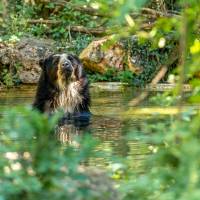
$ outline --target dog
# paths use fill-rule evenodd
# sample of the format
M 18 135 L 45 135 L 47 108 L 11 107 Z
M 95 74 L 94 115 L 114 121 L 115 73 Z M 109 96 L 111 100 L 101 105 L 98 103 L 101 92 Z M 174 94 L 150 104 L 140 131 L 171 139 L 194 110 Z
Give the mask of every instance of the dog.
M 46 113 L 50 115 L 60 110 L 64 111 L 65 115 L 64 114 L 63 120 L 69 120 L 83 117 L 88 118 L 90 115 L 90 109 L 89 111 L 90 104 L 89 83 L 81 62 L 76 55 L 68 54 L 62 53 L 64 54 L 50 54 L 47 58 L 39 60 L 39 64 L 42 70 L 39 80 L 36 93 L 35 99 L 32 107 L 43 113 Z

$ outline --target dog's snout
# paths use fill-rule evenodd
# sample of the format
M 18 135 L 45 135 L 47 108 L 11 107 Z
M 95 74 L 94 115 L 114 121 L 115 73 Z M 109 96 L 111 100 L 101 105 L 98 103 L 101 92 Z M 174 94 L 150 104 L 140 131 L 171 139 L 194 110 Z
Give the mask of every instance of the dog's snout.
M 71 64 L 68 62 L 64 62 L 63 65 L 63 69 L 69 72 L 71 72 L 73 70 Z
M 68 62 L 64 62 L 63 66 L 64 65 L 66 67 L 70 66 L 70 63 Z

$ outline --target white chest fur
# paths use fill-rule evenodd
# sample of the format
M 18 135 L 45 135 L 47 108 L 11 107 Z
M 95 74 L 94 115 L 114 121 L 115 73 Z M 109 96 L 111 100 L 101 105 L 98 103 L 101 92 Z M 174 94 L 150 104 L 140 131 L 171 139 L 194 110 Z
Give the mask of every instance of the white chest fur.
M 73 113 L 77 105 L 81 104 L 82 102 L 83 97 L 80 93 L 80 91 L 81 87 L 79 82 L 71 82 L 73 83 L 69 83 L 67 87 L 63 89 L 63 90 L 60 94 L 57 101 L 58 107 L 59 108 L 63 109 L 65 113 L 66 112 Z

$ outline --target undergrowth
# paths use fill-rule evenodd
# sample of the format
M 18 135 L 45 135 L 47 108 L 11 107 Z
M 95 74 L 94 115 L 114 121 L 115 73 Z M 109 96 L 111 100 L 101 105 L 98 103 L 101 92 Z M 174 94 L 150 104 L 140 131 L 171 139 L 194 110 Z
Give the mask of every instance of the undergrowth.
M 47 2 L 34 5 L 27 4 L 22 1 L 9 0 L 8 12 L 7 16 L 0 25 L 0 41 L 8 42 L 14 38 L 18 40 L 23 37 L 32 36 L 39 38 L 51 39 L 55 41 L 58 50 L 63 52 L 66 51 L 79 55 L 82 50 L 87 47 L 89 43 L 95 39 L 95 36 L 88 34 L 71 31 L 70 26 L 82 26 L 86 28 L 103 27 L 109 26 L 109 19 L 101 17 L 94 16 L 74 10 L 71 6 L 58 7 L 55 2 Z M 142 44 L 135 40 L 130 40 L 127 46 L 132 58 L 136 58 L 138 67 L 143 66 L 142 74 L 137 75 L 127 70 L 120 72 L 110 68 L 106 73 L 102 75 L 98 73 L 93 74 L 89 71 L 89 77 L 91 82 L 98 81 L 115 81 L 128 82 L 138 86 L 142 86 L 151 81 L 157 71 L 160 64 L 164 63 L 168 57 L 168 55 L 173 46 L 168 46 L 162 49 L 152 49 L 150 42 Z M 1 73 L 1 82 L 8 86 L 12 86 L 18 83 L 18 79 L 7 70 L 7 74 L 5 70 Z M 40 23 L 30 23 L 32 19 L 52 20 L 60 23 L 48 25 Z M 72 1 L 70 2 L 79 5 L 85 5 L 89 4 L 89 1 Z
M 110 68 L 104 73 L 106 74 L 92 73 L 88 73 L 88 75 L 90 82 L 99 82 L 97 81 L 101 82 L 105 81 L 116 82 L 125 82 L 131 84 L 132 82 L 132 80 L 134 76 L 132 72 L 128 70 L 122 71 L 118 71 L 118 70 L 114 68 Z
M 65 6 L 56 13 L 53 12 L 56 8 L 56 4 L 52 3 L 43 4 L 36 6 L 27 4 L 20 1 L 15 1 L 9 0 L 9 13 L 7 17 L 4 21 L 0 26 L 0 30 L 5 34 L 1 34 L 1 40 L 8 41 L 13 35 L 19 38 L 26 36 L 34 36 L 40 38 L 46 38 L 51 39 L 57 41 L 58 48 L 67 49 L 77 54 L 78 54 L 93 40 L 93 36 L 89 34 L 85 34 L 75 33 L 70 30 L 70 26 L 77 25 L 81 25 L 87 27 L 92 27 L 97 25 L 97 20 L 92 20 L 90 15 L 84 14 L 80 14 L 80 12 L 74 11 L 69 7 Z M 30 22 L 29 20 L 36 19 L 46 19 L 51 20 L 60 21 L 60 24 L 53 24 L 49 26 L 39 23 L 35 24 Z

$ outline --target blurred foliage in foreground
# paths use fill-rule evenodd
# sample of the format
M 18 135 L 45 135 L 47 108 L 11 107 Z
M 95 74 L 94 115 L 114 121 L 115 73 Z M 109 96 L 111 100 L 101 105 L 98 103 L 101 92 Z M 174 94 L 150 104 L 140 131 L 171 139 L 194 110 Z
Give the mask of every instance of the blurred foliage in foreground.
M 199 199 L 200 193 L 200 160 L 198 156 L 200 152 L 199 139 L 200 126 L 199 122 L 200 118 L 199 114 L 193 110 L 188 110 L 188 112 L 179 115 L 172 119 L 170 123 L 155 123 L 155 125 L 151 125 L 145 124 L 141 130 L 133 130 L 133 133 L 129 135 L 134 138 L 139 138 L 151 144 L 152 154 L 147 161 L 146 166 L 149 170 L 148 173 L 137 175 L 129 171 L 128 180 L 125 180 L 121 190 L 124 194 L 123 199 L 153 200 L 157 199 L 162 200 L 195 200 Z M 157 21 L 155 26 L 152 31 L 156 32 L 155 37 L 152 37 L 153 40 L 159 44 L 160 39 L 165 39 L 163 32 L 166 33 L 173 32 L 181 39 L 179 40 L 180 46 L 180 57 L 178 70 L 179 78 L 179 85 L 172 95 L 179 97 L 178 104 L 181 112 L 182 106 L 182 101 L 183 93 L 182 88 L 183 84 L 188 77 L 192 77 L 191 82 L 193 86 L 193 91 L 189 99 L 191 101 L 199 104 L 200 86 L 199 78 L 193 78 L 197 77 L 200 69 L 200 52 L 199 31 L 200 1 L 196 0 L 192 1 L 181 0 L 179 5 L 182 7 L 181 14 L 178 18 L 165 19 L 164 18 Z M 146 37 L 151 38 L 151 31 Z M 146 134 L 146 137 L 141 138 L 141 134 Z
M 143 200 L 153 200 L 157 199 L 162 200 L 195 200 L 199 199 L 200 191 L 199 187 L 200 181 L 200 162 L 199 155 L 200 151 L 199 142 L 199 134 L 200 126 L 198 122 L 200 117 L 199 115 L 195 116 L 193 111 L 183 114 L 179 120 L 172 119 L 170 123 L 158 123 L 149 125 L 145 124 L 141 130 L 134 130 L 132 134 L 129 137 L 140 140 L 145 141 L 149 144 L 151 144 L 150 149 L 152 151 L 152 155 L 146 160 L 146 173 L 140 175 L 133 173 L 135 172 L 128 171 L 127 180 L 124 180 L 119 191 L 123 194 L 123 199 L 132 200 L 130 199 Z M 127 161 L 128 165 L 132 164 L 131 162 Z
M 83 164 L 91 156 L 95 156 L 93 149 L 97 143 L 87 134 L 76 140 L 80 145 L 76 147 L 72 145 L 64 147 L 58 141 L 55 136 L 55 129 L 58 117 L 60 116 L 57 115 L 50 118 L 28 108 L 16 108 L 11 111 L 6 111 L 5 116 L 1 121 L 0 126 L 1 130 L 0 139 L 0 200 L 21 200 L 50 199 L 54 200 L 67 199 L 72 199 L 76 200 L 83 199 L 101 199 L 101 195 L 110 199 L 115 198 L 114 188 L 112 192 L 112 184 L 104 174 L 95 172 L 92 176 L 92 169 L 84 170 Z
M 61 150 L 56 142 L 51 137 L 48 133 L 52 130 L 55 118 L 49 120 L 33 112 L 28 118 L 20 117 L 15 110 L 6 116 L 6 120 L 3 124 L 7 134 L 2 135 L 0 150 L 4 154 L 0 158 L 0 180 L 1 184 L 0 191 L 0 199 L 34 199 L 35 197 L 42 199 L 60 199 L 64 197 L 74 199 L 74 195 L 79 195 L 80 199 L 95 199 L 88 190 L 86 190 L 75 184 L 76 180 L 85 181 L 86 177 L 76 171 L 78 164 L 90 154 L 93 143 L 88 139 L 85 140 L 85 150 L 80 151 L 76 151 L 71 147 Z M 199 157 L 200 151 L 199 138 L 200 126 L 199 122 L 200 118 L 199 114 L 193 115 L 193 112 L 188 111 L 188 113 L 180 114 L 177 118 L 172 120 L 169 124 L 159 123 L 155 123 L 155 125 L 144 124 L 143 129 L 134 131 L 132 129 L 131 137 L 136 138 L 140 137 L 133 132 L 152 134 L 143 139 L 152 144 L 152 154 L 147 162 L 148 173 L 140 174 L 136 174 L 129 168 L 130 164 L 128 158 L 124 163 L 127 167 L 127 175 L 118 181 L 119 185 L 119 191 L 123 199 L 128 200 L 136 199 L 141 200 L 189 200 L 198 200 L 200 195 L 200 161 Z M 200 0 L 194 0 L 189 1 L 181 0 L 179 5 L 182 9 L 178 17 L 166 18 L 162 18 L 156 22 L 155 27 L 149 32 L 138 32 L 139 36 L 144 39 L 151 39 L 157 44 L 163 45 L 166 41 L 165 34 L 173 32 L 180 41 L 180 52 L 181 57 L 178 70 L 179 78 L 179 85 L 174 95 L 182 97 L 182 85 L 186 78 L 196 77 L 200 69 L 200 47 L 199 34 Z M 198 103 L 200 98 L 200 83 L 199 79 L 192 79 L 193 91 L 189 100 Z M 124 14 L 128 13 L 133 1 L 119 1 L 125 4 L 117 9 L 120 13 Z M 9 156 L 8 152 L 17 152 L 19 153 L 14 160 L 8 160 Z M 18 143 L 16 139 L 22 134 L 28 140 L 23 140 Z M 181 111 L 182 106 L 181 97 L 178 103 Z M 37 140 L 33 140 L 33 135 L 37 135 Z M 32 145 L 27 145 L 27 141 L 31 141 Z M 144 1 L 135 0 L 134 2 L 140 3 Z M 124 17 L 118 16 L 118 19 L 125 19 Z M 37 122 L 38 117 L 42 123 Z M 68 157 L 64 156 L 67 151 Z M 130 25 L 131 20 L 128 17 Z M 126 34 L 131 33 L 127 31 Z

